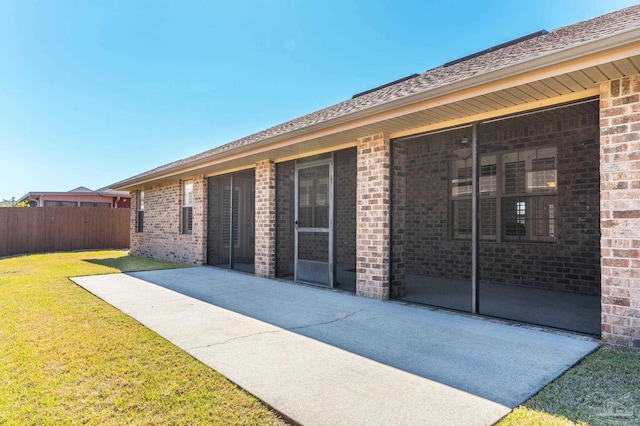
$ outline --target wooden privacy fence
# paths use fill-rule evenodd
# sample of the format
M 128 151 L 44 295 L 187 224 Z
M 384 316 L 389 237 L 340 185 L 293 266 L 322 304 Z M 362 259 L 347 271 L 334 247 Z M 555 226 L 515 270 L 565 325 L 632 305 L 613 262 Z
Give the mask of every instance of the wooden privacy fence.
M 64 251 L 84 249 L 128 248 L 130 240 L 129 231 L 129 209 L 85 207 L 32 207 L 30 208 L 0 208 L 0 256 L 29 253 Z

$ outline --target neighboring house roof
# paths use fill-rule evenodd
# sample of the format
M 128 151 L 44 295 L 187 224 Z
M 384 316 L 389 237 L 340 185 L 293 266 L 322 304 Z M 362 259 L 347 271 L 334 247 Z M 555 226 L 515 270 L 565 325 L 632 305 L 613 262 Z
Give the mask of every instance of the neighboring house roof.
M 344 121 L 368 111 L 378 111 L 387 104 L 392 109 L 397 101 L 412 99 L 424 94 L 441 90 L 460 82 L 505 69 L 509 69 L 570 49 L 576 48 L 588 43 L 609 38 L 636 29 L 640 28 L 640 4 L 625 9 L 547 32 L 543 30 L 539 35 L 510 43 L 453 61 L 413 77 L 402 79 L 397 84 L 387 84 L 371 91 L 366 91 L 350 99 L 212 149 L 153 169 L 112 185 L 117 188 L 132 188 L 135 183 L 193 164 L 197 164 L 212 158 L 225 155 L 241 148 L 260 144 L 278 137 L 297 136 L 320 125 L 340 120 Z M 632 40 L 637 41 L 635 33 Z M 452 88 L 451 92 L 461 89 Z
M 79 187 L 78 187 L 67 192 L 95 192 L 87 187 L 81 186 Z
M 102 188 L 95 191 L 83 186 L 81 186 L 68 191 L 33 191 L 29 192 L 16 201 L 19 202 L 38 199 L 42 196 L 53 196 L 60 195 L 69 196 L 69 195 L 81 197 L 90 196 L 115 197 L 120 197 L 129 198 L 131 193 L 124 191 L 116 191 L 107 187 Z
M 94 192 L 97 192 L 106 195 L 113 196 L 118 197 L 116 196 L 125 197 L 130 197 L 130 193 L 127 191 L 118 191 L 113 189 L 109 187 L 103 187 L 98 189 Z

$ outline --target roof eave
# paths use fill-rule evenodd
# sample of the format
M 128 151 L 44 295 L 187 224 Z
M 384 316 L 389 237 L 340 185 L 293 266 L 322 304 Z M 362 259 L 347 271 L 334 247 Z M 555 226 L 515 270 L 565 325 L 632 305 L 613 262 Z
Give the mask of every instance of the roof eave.
M 154 173 L 140 175 L 109 185 L 114 190 L 127 190 L 134 189 L 142 184 L 148 183 L 178 174 L 185 170 L 209 163 L 216 160 L 266 145 L 291 139 L 363 118 L 386 112 L 420 102 L 459 92 L 480 86 L 563 63 L 589 58 L 607 51 L 635 44 L 640 55 L 640 27 L 624 30 L 609 36 L 575 45 L 491 71 L 482 73 L 428 90 L 387 102 L 368 108 L 275 136 L 213 154 L 207 157 L 180 164 Z
M 84 196 L 97 196 L 101 194 L 95 191 L 89 192 L 63 192 L 53 191 L 51 192 L 30 192 L 21 198 L 33 197 L 46 196 L 77 196 L 75 195 Z
M 37 196 L 37 194 L 33 194 L 30 192 L 29 192 L 17 200 L 15 201 L 18 202 L 22 202 L 27 200 L 33 196 Z

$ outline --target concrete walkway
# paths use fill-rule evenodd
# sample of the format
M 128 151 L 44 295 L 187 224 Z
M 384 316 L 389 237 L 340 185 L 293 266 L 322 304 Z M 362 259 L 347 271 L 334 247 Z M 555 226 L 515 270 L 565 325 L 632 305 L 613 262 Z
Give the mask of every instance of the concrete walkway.
M 209 267 L 72 278 L 76 283 L 145 325 L 295 421 L 305 425 L 387 425 L 392 424 L 491 425 L 597 347 L 594 342 L 485 320 L 363 298 L 347 294 L 269 280 Z

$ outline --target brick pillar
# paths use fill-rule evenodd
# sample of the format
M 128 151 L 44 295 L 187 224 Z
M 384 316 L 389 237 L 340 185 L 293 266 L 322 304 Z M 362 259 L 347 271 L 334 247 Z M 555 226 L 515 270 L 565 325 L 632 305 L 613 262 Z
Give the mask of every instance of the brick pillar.
M 275 256 L 276 212 L 276 196 L 275 192 L 276 180 L 276 170 L 275 163 L 271 160 L 265 160 L 257 163 L 255 173 L 255 275 L 271 279 L 275 277 Z
M 130 192 L 131 196 L 130 213 L 130 254 L 134 255 L 138 255 L 139 249 L 140 244 L 141 246 L 142 235 L 137 232 L 137 223 L 138 203 L 138 199 L 139 191 L 135 190 Z
M 193 263 L 203 265 L 207 263 L 207 226 L 208 222 L 207 218 L 208 206 L 208 179 L 203 175 L 198 175 L 193 178 L 193 219 L 194 255 Z
M 389 291 L 390 205 L 390 141 L 386 134 L 381 133 L 357 139 L 357 202 L 356 213 L 357 229 L 356 252 L 356 290 L 358 295 L 384 300 L 389 299 Z
M 627 346 L 640 347 L 640 74 L 600 84 L 600 130 L 601 228 L 602 308 L 602 339 L 608 343 Z

